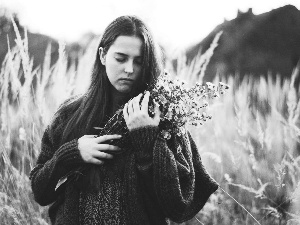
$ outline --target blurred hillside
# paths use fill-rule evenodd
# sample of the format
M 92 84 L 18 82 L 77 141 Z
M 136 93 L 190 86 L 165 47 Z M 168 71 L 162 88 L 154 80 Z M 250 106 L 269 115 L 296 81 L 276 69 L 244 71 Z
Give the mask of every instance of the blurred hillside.
M 253 14 L 251 9 L 244 13 L 239 11 L 235 19 L 229 21 L 225 21 L 219 25 L 205 38 L 200 42 L 192 46 L 186 50 L 188 63 L 197 55 L 200 50 L 203 53 L 208 49 L 214 38 L 217 33 L 222 30 L 223 32 L 218 45 L 208 65 L 204 78 L 205 81 L 211 81 L 216 74 L 224 76 L 240 74 L 240 77 L 249 74 L 256 76 L 271 74 L 274 75 L 279 74 L 283 77 L 290 77 L 293 69 L 296 65 L 300 56 L 300 13 L 298 9 L 291 5 L 289 5 L 258 15 Z M 41 34 L 32 33 L 28 31 L 29 52 L 34 59 L 34 66 L 40 65 L 43 61 L 47 46 L 51 43 L 51 52 L 52 64 L 58 59 L 58 41 L 52 38 Z M 0 63 L 2 62 L 7 52 L 7 36 L 11 47 L 15 44 L 15 34 L 9 14 L 6 9 L 0 9 Z M 68 62 L 77 62 L 78 58 L 84 51 L 90 42 L 98 36 L 92 33 L 88 33 L 75 43 L 67 43 L 66 50 Z M 16 15 L 12 15 L 22 35 L 24 35 L 24 29 L 21 25 Z
M 14 31 L 13 25 L 11 21 L 11 16 L 12 16 L 19 30 L 22 37 L 24 37 L 24 28 L 20 24 L 20 22 L 16 14 L 12 14 L 8 10 L 1 8 L 0 11 L 0 62 L 2 62 L 7 52 L 8 48 L 8 41 L 11 49 L 15 44 L 16 35 Z M 40 65 L 43 61 L 46 49 L 49 43 L 51 45 L 52 49 L 51 53 L 51 57 L 53 62 L 57 60 L 58 56 L 58 42 L 52 38 L 44 35 L 32 33 L 29 31 L 27 32 L 28 38 L 28 46 L 30 53 L 30 55 L 34 57 L 34 65 Z
M 27 29 L 28 41 L 28 47 L 30 55 L 33 58 L 34 66 L 35 67 L 42 64 L 45 56 L 45 52 L 48 45 L 51 45 L 51 64 L 55 63 L 58 58 L 58 52 L 59 44 L 57 40 L 48 36 L 42 34 L 34 33 Z M 23 39 L 25 30 L 20 23 L 17 15 L 12 13 L 8 10 L 4 8 L 0 8 L 0 64 L 2 63 L 6 54 L 8 50 L 8 39 L 11 49 L 15 44 L 16 35 L 11 20 L 12 15 Z M 78 59 L 92 40 L 98 36 L 92 33 L 88 33 L 83 35 L 81 39 L 74 43 L 67 43 L 65 48 L 67 55 L 69 63 L 74 62 L 76 63 Z
M 251 74 L 255 77 L 262 75 L 266 76 L 268 74 L 274 75 L 279 74 L 283 77 L 290 77 L 294 68 L 297 64 L 300 57 L 300 13 L 298 9 L 290 4 L 285 6 L 259 15 L 254 15 L 251 9 L 244 13 L 239 11 L 236 18 L 230 21 L 225 21 L 219 25 L 205 38 L 199 43 L 187 49 L 187 56 L 188 62 L 192 60 L 199 51 L 204 52 L 208 49 L 215 36 L 219 31 L 224 31 L 219 41 L 219 45 L 216 49 L 208 65 L 204 80 L 212 80 L 216 73 L 225 76 L 238 74 L 243 75 Z

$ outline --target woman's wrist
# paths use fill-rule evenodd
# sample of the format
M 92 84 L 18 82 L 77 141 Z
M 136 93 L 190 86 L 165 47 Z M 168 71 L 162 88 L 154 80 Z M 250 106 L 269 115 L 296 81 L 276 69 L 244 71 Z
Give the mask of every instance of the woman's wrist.
M 144 126 L 146 127 L 142 127 L 134 129 L 130 131 L 129 130 L 129 135 L 136 151 L 141 152 L 149 152 L 153 148 L 154 144 L 159 132 L 159 127 L 157 126 Z
M 55 154 L 55 157 L 57 157 L 57 160 L 59 164 L 63 165 L 67 165 L 80 164 L 84 162 L 80 154 L 78 147 L 78 141 L 77 139 L 73 139 L 73 140 L 62 145 Z

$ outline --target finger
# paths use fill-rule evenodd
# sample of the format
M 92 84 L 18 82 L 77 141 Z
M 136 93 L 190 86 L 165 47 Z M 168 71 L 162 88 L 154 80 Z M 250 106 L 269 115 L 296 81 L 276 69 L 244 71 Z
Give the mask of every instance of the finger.
M 95 139 L 98 144 L 103 142 L 111 140 L 119 139 L 123 136 L 115 134 L 114 134 L 112 135 L 106 135 L 100 136 L 96 138 Z
M 140 100 L 142 96 L 141 92 L 138 96 L 133 99 L 133 108 L 134 112 L 137 112 L 141 110 L 140 106 L 139 102 L 140 104 Z
M 146 91 L 146 93 L 143 98 L 142 102 L 141 109 L 143 112 L 148 112 L 148 107 L 150 92 L 148 91 Z
M 99 151 L 118 151 L 123 150 L 119 147 L 114 145 L 106 144 L 99 144 L 96 149 Z
M 94 138 L 96 136 L 94 135 L 84 135 L 85 138 Z
M 94 157 L 101 160 L 102 159 L 112 159 L 113 157 L 113 155 L 103 152 L 99 151 L 95 151 L 93 154 L 93 158 Z
M 126 122 L 128 118 L 128 103 L 126 103 L 123 109 L 123 115 Z
M 132 115 L 133 113 L 133 102 L 132 104 L 133 100 L 130 100 L 128 103 L 128 116 Z
M 89 162 L 90 163 L 98 165 L 100 165 L 104 164 L 104 161 L 100 160 L 96 158 L 91 158 Z

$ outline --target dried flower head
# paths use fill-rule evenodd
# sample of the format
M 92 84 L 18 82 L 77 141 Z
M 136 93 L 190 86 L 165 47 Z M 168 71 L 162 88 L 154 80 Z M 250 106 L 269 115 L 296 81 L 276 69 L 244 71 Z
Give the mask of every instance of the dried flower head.
M 201 125 L 212 118 L 206 111 L 209 105 L 207 101 L 216 98 L 225 93 L 229 86 L 221 82 L 218 85 L 208 82 L 204 85 L 197 83 L 191 88 L 187 87 L 185 82 L 177 78 L 174 79 L 165 71 L 158 79 L 155 85 L 150 91 L 150 95 L 154 102 L 159 104 L 161 112 L 161 121 L 169 121 L 173 129 L 169 127 L 164 128 L 170 131 L 177 127 L 182 128 L 187 124 L 196 126 Z M 149 113 L 154 113 L 153 103 L 149 108 Z M 162 135 L 168 139 L 171 136 L 167 135 L 165 131 Z M 182 132 L 176 132 L 179 136 Z M 179 130 L 183 132 L 183 129 Z

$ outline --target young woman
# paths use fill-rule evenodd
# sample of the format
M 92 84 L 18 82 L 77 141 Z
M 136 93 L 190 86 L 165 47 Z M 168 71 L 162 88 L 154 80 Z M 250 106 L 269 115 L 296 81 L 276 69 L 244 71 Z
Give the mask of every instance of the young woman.
M 173 138 L 167 141 L 162 136 L 159 129 L 160 118 L 158 106 L 153 117 L 148 115 L 149 92 L 142 96 L 143 92 L 151 85 L 162 71 L 162 64 L 156 46 L 148 29 L 141 20 L 133 16 L 123 16 L 114 20 L 105 30 L 99 45 L 95 61 L 90 85 L 86 93 L 82 96 L 70 99 L 61 105 L 50 124 L 46 129 L 42 139 L 41 151 L 35 167 L 31 172 L 32 191 L 37 202 L 43 206 L 51 204 L 49 214 L 52 224 L 74 225 L 79 224 L 126 224 L 130 225 L 139 224 L 168 224 L 169 219 L 176 222 L 182 222 L 193 218 L 204 205 L 211 194 L 217 189 L 217 185 L 204 169 L 196 146 L 189 132 L 177 139 Z M 123 113 L 129 135 L 123 136 L 115 134 L 96 137 L 97 131 L 92 127 L 103 126 L 119 107 L 125 104 Z M 69 173 L 84 165 L 93 165 L 97 172 L 97 176 L 93 176 L 90 169 L 81 175 L 82 179 L 66 181 L 60 187 L 56 188 L 59 181 Z M 115 146 L 113 141 L 124 139 L 122 146 Z

